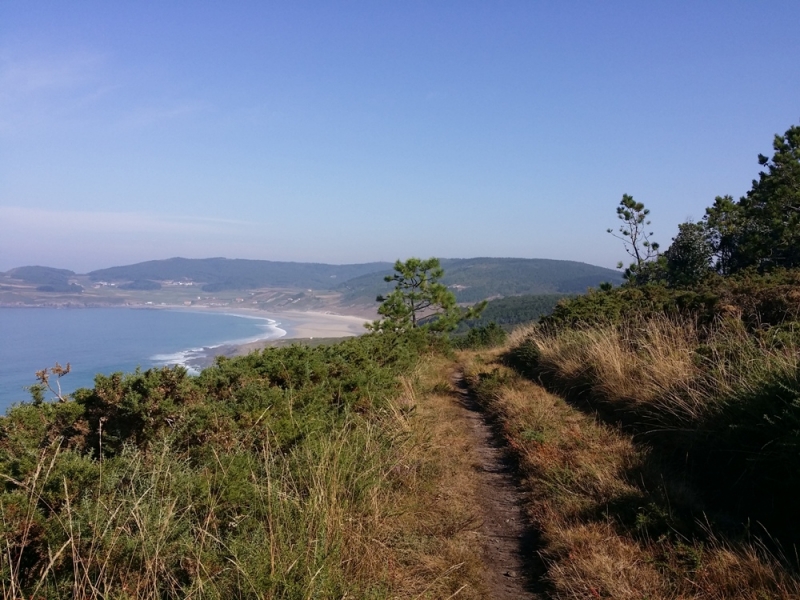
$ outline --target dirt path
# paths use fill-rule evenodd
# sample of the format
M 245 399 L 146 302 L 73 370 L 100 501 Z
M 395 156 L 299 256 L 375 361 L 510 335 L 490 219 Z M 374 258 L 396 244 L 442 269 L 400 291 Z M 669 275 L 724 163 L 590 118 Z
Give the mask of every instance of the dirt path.
M 474 440 L 479 495 L 483 520 L 480 532 L 483 545 L 483 556 L 493 600 L 529 599 L 534 600 L 543 600 L 545 596 L 539 580 L 543 572 L 543 568 L 536 552 L 538 541 L 537 535 L 526 522 L 522 508 L 523 493 L 513 467 L 500 436 L 495 433 L 485 413 L 467 389 L 460 371 L 452 375 L 453 384 L 460 393 L 465 418 L 469 423 Z

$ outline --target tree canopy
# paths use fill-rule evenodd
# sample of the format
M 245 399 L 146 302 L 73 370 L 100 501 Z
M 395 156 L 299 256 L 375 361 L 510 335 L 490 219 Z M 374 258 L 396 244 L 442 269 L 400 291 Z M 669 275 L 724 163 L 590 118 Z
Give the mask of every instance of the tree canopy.
M 753 180 L 751 190 L 736 203 L 730 196 L 717 197 L 713 205 L 706 210 L 705 222 L 708 228 L 717 260 L 717 269 L 725 275 L 750 267 L 767 270 L 777 267 L 790 268 L 800 266 L 800 126 L 792 126 L 782 136 L 776 135 L 773 142 L 774 153 L 772 158 L 759 154 L 758 159 L 760 165 L 767 168 L 760 172 L 758 180 Z
M 643 203 L 635 201 L 633 197 L 624 193 L 622 199 L 616 210 L 618 219 L 622 222 L 616 234 L 610 227 L 607 231 L 613 236 L 622 240 L 626 251 L 634 260 L 625 271 L 624 278 L 630 281 L 636 280 L 638 275 L 643 275 L 642 271 L 647 263 L 658 257 L 659 244 L 651 241 L 652 232 L 646 231 L 651 223 L 648 217 L 650 210 L 646 208 Z M 620 262 L 617 267 L 621 269 L 624 265 Z
M 679 225 L 679 232 L 669 249 L 663 254 L 658 253 L 658 245 L 650 240 L 652 233 L 647 231 L 649 210 L 625 193 L 617 209 L 617 216 L 622 222 L 618 234 L 609 229 L 609 233 L 622 240 L 626 251 L 635 261 L 625 270 L 625 278 L 630 284 L 665 283 L 674 287 L 692 286 L 708 275 L 713 266 L 720 275 L 732 275 L 750 268 L 765 272 L 775 269 L 800 267 L 800 126 L 792 126 L 782 136 L 776 135 L 773 142 L 774 153 L 771 159 L 759 153 L 758 160 L 763 169 L 745 196 L 736 201 L 729 195 L 716 197 L 701 223 L 688 222 Z
M 485 301 L 469 309 L 463 310 L 457 305 L 455 294 L 439 281 L 445 274 L 438 258 L 431 258 L 424 260 L 417 258 L 410 258 L 404 262 L 397 260 L 394 266 L 394 274 L 385 276 L 385 281 L 395 283 L 395 289 L 390 294 L 378 296 L 377 301 L 382 303 L 377 312 L 384 318 L 368 326 L 373 330 L 403 330 L 422 326 L 421 319 L 425 318 L 424 327 L 436 331 L 446 331 L 454 329 L 461 320 L 476 317 L 485 306 Z

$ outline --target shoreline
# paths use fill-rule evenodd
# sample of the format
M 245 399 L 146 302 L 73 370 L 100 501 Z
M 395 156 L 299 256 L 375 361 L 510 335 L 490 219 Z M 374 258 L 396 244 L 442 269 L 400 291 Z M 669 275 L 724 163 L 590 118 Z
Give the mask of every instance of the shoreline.
M 263 316 L 265 311 L 243 308 L 240 313 L 220 307 L 214 311 L 244 317 L 268 318 L 274 321 L 274 327 L 285 331 L 286 335 L 237 344 L 233 343 L 204 348 L 187 356 L 182 365 L 196 372 L 213 365 L 218 355 L 230 358 L 242 356 L 274 346 L 279 345 L 284 341 L 324 339 L 353 337 L 367 332 L 363 325 L 371 320 L 360 317 L 310 311 L 286 311 L 271 313 L 270 317 Z M 281 321 L 281 316 L 290 321 L 286 323 Z M 202 310 L 198 306 L 196 310 Z
M 185 359 L 181 364 L 191 370 L 197 372 L 214 364 L 216 357 L 223 356 L 229 358 L 246 355 L 266 348 L 295 340 L 334 339 L 354 337 L 367 332 L 363 324 L 371 322 L 371 319 L 349 315 L 343 315 L 327 312 L 323 313 L 314 311 L 284 311 L 267 313 L 259 309 L 242 308 L 232 310 L 228 307 L 174 307 L 160 306 L 161 309 L 174 308 L 196 312 L 214 312 L 243 317 L 254 317 L 268 319 L 274 321 L 273 327 L 287 332 L 284 336 L 266 338 L 242 343 L 226 343 L 187 352 Z M 285 318 L 289 322 L 281 322 L 281 317 Z
M 358 336 L 366 332 L 364 324 L 372 321 L 367 318 L 330 312 L 308 311 L 268 311 L 256 308 L 232 306 L 194 306 L 159 304 L 150 305 L 136 304 L 138 305 L 88 307 L 84 306 L 62 307 L 66 310 L 74 309 L 109 308 L 144 310 L 168 310 L 182 312 L 200 312 L 222 314 L 244 318 L 253 318 L 269 322 L 268 330 L 261 339 L 233 340 L 218 344 L 194 348 L 187 348 L 174 353 L 175 360 L 168 360 L 161 364 L 184 366 L 194 374 L 207 367 L 213 365 L 217 356 L 236 357 L 294 340 L 334 339 Z M 19 308 L 28 309 L 57 307 L 15 306 L 4 306 L 1 308 Z M 285 332 L 281 335 L 274 336 L 275 330 Z
M 275 327 L 285 331 L 285 335 L 269 339 L 303 339 L 345 337 L 356 336 L 366 332 L 364 325 L 372 320 L 354 315 L 347 315 L 330 312 L 308 311 L 267 311 L 260 309 L 244 307 L 218 307 L 167 305 L 157 306 L 133 306 L 124 308 L 149 308 L 188 311 L 195 312 L 211 312 L 243 317 L 253 317 L 272 320 Z M 268 339 L 251 342 L 258 343 Z M 286 322 L 281 321 L 282 317 Z

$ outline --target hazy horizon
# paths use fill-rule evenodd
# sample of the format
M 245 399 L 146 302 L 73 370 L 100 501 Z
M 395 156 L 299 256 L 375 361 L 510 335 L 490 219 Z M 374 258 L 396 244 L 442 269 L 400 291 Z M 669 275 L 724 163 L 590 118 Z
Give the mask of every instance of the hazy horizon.
M 772 139 L 800 119 L 800 36 L 780 35 L 800 20 L 800 3 L 781 0 L 764 5 L 724 2 L 651 4 L 617 1 L 588 5 L 515 1 L 496 3 L 338 3 L 112 4 L 91 0 L 79 3 L 0 3 L 0 271 L 36 264 L 80 272 L 176 256 L 351 264 L 420 256 L 487 256 L 572 260 L 612 268 L 626 256 L 620 243 L 605 232 L 616 225 L 615 208 L 624 192 L 650 207 L 655 240 L 665 249 L 684 219 L 699 220 L 716 195 L 743 196 L 759 173 L 757 154 L 771 155 Z

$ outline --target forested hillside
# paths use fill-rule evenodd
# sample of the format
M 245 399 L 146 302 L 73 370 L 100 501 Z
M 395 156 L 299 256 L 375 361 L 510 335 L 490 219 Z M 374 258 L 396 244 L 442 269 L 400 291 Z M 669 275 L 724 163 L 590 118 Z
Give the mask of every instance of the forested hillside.
M 473 258 L 469 259 L 442 259 L 441 264 L 445 271 L 443 281 L 456 295 L 458 302 L 470 303 L 493 297 L 529 294 L 566 294 L 583 293 L 588 288 L 604 282 L 621 283 L 621 274 L 616 271 L 579 262 L 541 259 L 493 258 Z M 389 266 L 385 273 L 380 272 L 351 279 L 340 286 L 344 293 L 343 302 L 363 302 L 385 293 L 391 289 L 391 285 L 383 281 L 383 276 L 392 272 Z
M 507 331 L 511 331 L 515 326 L 526 323 L 536 322 L 542 317 L 551 314 L 561 300 L 570 296 L 554 294 L 545 294 L 541 295 L 532 295 L 512 296 L 489 301 L 478 319 L 467 321 L 462 321 L 454 332 L 456 335 L 464 333 L 471 329 L 484 327 L 491 323 L 495 323 Z
M 217 258 L 201 259 L 172 258 L 167 260 L 157 260 L 93 271 L 88 274 L 94 280 L 121 281 L 153 280 L 158 281 L 171 280 L 175 281 L 188 280 L 205 284 L 202 289 L 213 292 L 228 289 L 251 289 L 263 287 L 281 287 L 307 289 L 330 289 L 349 279 L 369 273 L 391 269 L 390 263 L 372 263 L 345 265 Z
M 76 274 L 70 270 L 39 266 L 26 266 L 12 269 L 5 273 L 6 277 L 19 280 L 26 283 L 35 284 L 38 291 L 51 292 L 57 292 L 80 293 L 82 289 L 79 285 L 70 283 L 69 279 Z

